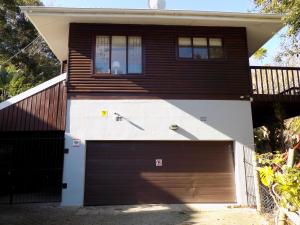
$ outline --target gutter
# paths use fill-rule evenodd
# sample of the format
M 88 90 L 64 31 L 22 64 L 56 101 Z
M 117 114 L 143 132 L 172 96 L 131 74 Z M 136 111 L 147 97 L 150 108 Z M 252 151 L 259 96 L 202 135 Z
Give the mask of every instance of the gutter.
M 73 17 L 77 16 L 92 17 L 105 17 L 109 16 L 112 17 L 116 16 L 135 17 L 151 17 L 156 16 L 156 18 L 171 18 L 178 17 L 175 19 L 206 19 L 221 20 L 225 18 L 228 20 L 235 20 L 242 21 L 240 20 L 251 21 L 264 20 L 265 23 L 266 21 L 273 22 L 277 22 L 281 21 L 281 15 L 277 14 L 269 14 L 247 13 L 226 12 L 206 11 L 177 10 L 164 10 L 142 9 L 122 9 L 100 8 L 95 9 L 93 8 L 74 8 L 58 7 L 24 6 L 19 7 L 24 14 L 39 15 L 43 15 L 68 16 Z

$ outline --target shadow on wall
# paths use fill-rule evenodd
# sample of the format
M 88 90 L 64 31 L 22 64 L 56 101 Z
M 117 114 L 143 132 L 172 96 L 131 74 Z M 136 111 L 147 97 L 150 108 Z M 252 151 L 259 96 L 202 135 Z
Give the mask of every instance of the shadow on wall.
M 194 135 L 183 128 L 181 127 L 180 127 L 176 130 L 173 131 L 183 136 L 189 140 L 199 140 L 199 138 L 195 136 Z

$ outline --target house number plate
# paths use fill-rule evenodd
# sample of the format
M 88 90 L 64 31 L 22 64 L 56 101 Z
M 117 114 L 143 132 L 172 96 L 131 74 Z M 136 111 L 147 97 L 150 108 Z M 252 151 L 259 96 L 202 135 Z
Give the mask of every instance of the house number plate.
M 163 164 L 162 159 L 156 159 L 155 162 L 156 167 L 160 167 L 164 165 Z

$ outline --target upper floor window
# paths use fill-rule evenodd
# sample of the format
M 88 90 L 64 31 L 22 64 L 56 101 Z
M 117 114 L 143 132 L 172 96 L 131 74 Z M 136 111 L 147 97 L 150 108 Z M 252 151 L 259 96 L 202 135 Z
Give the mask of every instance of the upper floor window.
M 96 36 L 95 64 L 95 69 L 96 73 L 116 75 L 137 74 L 142 74 L 142 42 L 141 37 L 137 36 Z
M 223 45 L 222 40 L 221 38 L 217 38 L 195 37 L 179 37 L 178 40 L 178 54 L 179 58 L 194 59 L 219 59 L 224 58 Z

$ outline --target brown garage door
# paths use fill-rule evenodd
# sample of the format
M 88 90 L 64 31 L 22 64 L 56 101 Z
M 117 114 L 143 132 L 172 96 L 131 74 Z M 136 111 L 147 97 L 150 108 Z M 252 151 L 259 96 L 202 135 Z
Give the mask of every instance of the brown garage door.
M 228 203 L 235 202 L 234 168 L 233 163 L 232 142 L 186 141 L 87 141 L 86 166 L 85 193 L 84 205 L 103 205 L 126 204 L 153 203 Z

